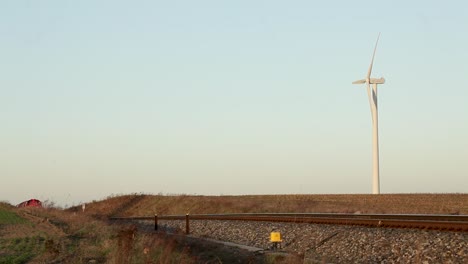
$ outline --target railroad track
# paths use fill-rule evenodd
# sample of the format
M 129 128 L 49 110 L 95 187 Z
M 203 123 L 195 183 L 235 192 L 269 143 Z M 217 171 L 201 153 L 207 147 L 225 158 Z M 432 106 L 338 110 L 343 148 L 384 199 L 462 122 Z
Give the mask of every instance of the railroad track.
M 468 215 L 433 215 L 411 214 L 341 214 L 301 213 L 278 213 L 274 214 L 266 213 L 246 213 L 244 214 L 205 214 L 183 215 L 166 215 L 144 216 L 122 217 L 111 217 L 110 220 L 153 220 L 156 222 L 159 220 L 184 220 L 188 222 L 190 220 L 212 220 L 235 221 L 253 221 L 276 222 L 308 223 L 317 224 L 350 225 L 387 228 L 407 228 L 433 230 L 468 232 Z

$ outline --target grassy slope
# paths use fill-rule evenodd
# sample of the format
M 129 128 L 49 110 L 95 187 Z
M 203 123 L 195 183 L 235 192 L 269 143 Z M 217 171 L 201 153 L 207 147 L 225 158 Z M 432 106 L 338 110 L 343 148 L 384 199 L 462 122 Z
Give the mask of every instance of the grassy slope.
M 26 223 L 27 221 L 23 218 L 20 217 L 14 212 L 9 208 L 5 206 L 0 206 L 0 226 L 12 224 L 17 224 Z
M 391 194 L 373 195 L 356 194 L 352 195 L 258 195 L 236 196 L 196 196 L 184 195 L 174 196 L 152 195 L 125 195 L 117 197 L 112 197 L 105 200 L 88 204 L 86 208 L 88 214 L 106 216 L 140 216 L 157 214 L 162 215 L 191 213 L 191 214 L 214 213 L 281 212 L 316 212 L 353 213 L 357 212 L 366 213 L 394 213 L 437 214 L 468 214 L 468 194 Z M 78 207 L 69 209 L 77 211 Z
M 15 215 L 17 219 L 22 219 L 15 221 L 1 221 L 6 224 L 0 225 L 0 263 L 36 263 L 51 262 L 76 261 L 80 259 L 102 259 L 106 253 L 104 248 L 88 243 L 89 240 L 102 241 L 109 239 L 109 235 L 103 235 L 98 238 L 96 234 L 93 234 L 93 229 L 106 229 L 89 219 L 84 219 L 78 216 L 74 217 L 68 213 L 64 214 L 59 210 L 52 209 L 26 208 L 2 207 L 3 216 L 8 216 Z M 81 244 L 85 245 L 80 249 Z
M 34 236 L 30 237 L 22 237 L 8 238 L 0 236 L 0 263 L 23 263 L 31 259 L 42 251 L 40 242 L 38 237 Z M 13 207 L 4 203 L 0 203 L 0 229 L 1 234 L 7 232 L 1 232 L 12 226 L 19 226 L 20 228 L 29 227 L 30 223 L 24 218 L 20 217 L 17 213 L 13 211 Z
M 51 208 L 23 208 L 19 209 L 9 205 L 0 203 L 0 263 L 126 263 L 221 263 L 232 263 L 242 258 L 242 263 L 262 263 L 266 262 L 263 256 L 257 256 L 243 252 L 228 250 L 223 246 L 207 243 L 194 243 L 186 240 L 182 237 L 176 238 L 162 234 L 138 231 L 133 224 L 111 224 L 107 221 L 102 221 L 95 217 L 85 213 Z M 126 206 L 130 206 L 133 202 L 138 201 L 140 197 L 120 197 L 116 200 L 127 200 Z M 112 212 L 116 208 L 107 208 Z M 267 263 L 275 263 L 271 261 Z
M 156 260 L 160 263 L 193 263 L 192 258 L 172 243 L 165 243 L 165 239 L 138 233 L 132 225 L 124 225 L 114 226 L 86 215 L 51 208 L 47 209 L 35 208 L 24 208 L 20 209 L 0 203 L 0 263 L 144 263 L 148 260 Z

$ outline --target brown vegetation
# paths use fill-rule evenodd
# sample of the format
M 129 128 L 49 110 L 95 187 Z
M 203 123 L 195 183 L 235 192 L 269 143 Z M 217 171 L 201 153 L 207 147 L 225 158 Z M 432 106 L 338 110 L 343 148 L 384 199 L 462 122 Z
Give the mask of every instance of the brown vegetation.
M 159 195 L 142 195 L 134 194 L 109 198 L 105 200 L 88 204 L 87 209 L 89 214 L 111 216 L 150 216 L 156 213 L 160 215 L 182 214 L 227 213 L 338 213 L 375 213 L 398 214 L 468 214 L 468 194 L 389 194 L 373 195 L 359 194 L 337 195 L 261 195 L 227 196 Z M 77 206 L 69 210 L 78 210 Z
M 0 263 L 129 263 L 194 263 L 193 258 L 181 249 L 177 248 L 166 239 L 156 236 L 149 236 L 138 232 L 133 226 L 109 225 L 108 223 L 82 213 L 70 212 L 52 208 L 24 208 L 18 209 L 4 204 L 1 208 L 4 216 L 14 216 L 21 220 L 10 221 L 1 221 L 5 224 L 0 224 Z
M 53 208 L 16 208 L 7 204 L 0 204 L 0 263 L 126 263 L 238 263 L 290 263 L 292 257 L 286 260 L 271 260 L 263 256 L 239 250 L 228 249 L 224 246 L 214 243 L 188 239 L 183 236 L 174 236 L 137 229 L 135 225 L 126 223 L 118 224 L 108 222 L 107 218 L 99 215 L 94 216 L 85 212 L 72 209 L 64 210 Z M 127 207 L 140 198 L 130 197 L 116 197 L 116 201 L 121 201 L 116 208 L 106 207 L 108 213 L 112 213 L 120 206 Z

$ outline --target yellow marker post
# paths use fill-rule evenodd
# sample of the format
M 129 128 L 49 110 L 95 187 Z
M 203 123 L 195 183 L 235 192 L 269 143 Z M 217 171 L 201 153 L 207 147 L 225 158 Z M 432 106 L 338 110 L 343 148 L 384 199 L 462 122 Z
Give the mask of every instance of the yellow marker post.
M 273 245 L 272 246 L 273 249 L 277 249 L 281 242 L 282 242 L 281 237 L 281 236 L 280 232 L 271 232 L 270 235 L 270 241 Z
M 281 236 L 280 232 L 271 232 L 270 237 L 270 241 L 273 242 L 282 242 L 281 240 Z

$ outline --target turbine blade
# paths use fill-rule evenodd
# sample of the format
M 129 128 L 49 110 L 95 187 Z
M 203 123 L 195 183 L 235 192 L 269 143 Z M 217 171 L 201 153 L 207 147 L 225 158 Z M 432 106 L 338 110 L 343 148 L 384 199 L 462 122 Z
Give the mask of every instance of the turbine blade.
M 362 80 L 358 80 L 351 83 L 353 84 L 361 84 L 366 83 L 366 80 L 364 79 L 360 79 Z
M 375 45 L 375 46 L 373 54 L 370 65 L 367 76 L 367 79 L 371 78 L 370 77 L 373 65 L 374 57 L 375 55 L 378 42 L 380 35 L 380 31 Z
M 370 78 L 370 83 L 373 84 L 383 84 L 385 83 L 385 79 L 383 77 L 378 79 L 376 78 Z

